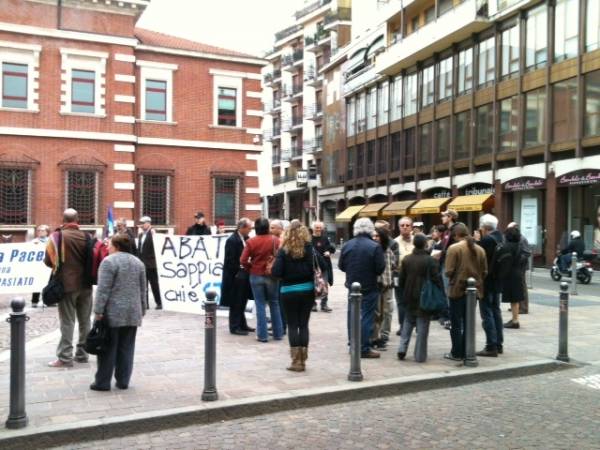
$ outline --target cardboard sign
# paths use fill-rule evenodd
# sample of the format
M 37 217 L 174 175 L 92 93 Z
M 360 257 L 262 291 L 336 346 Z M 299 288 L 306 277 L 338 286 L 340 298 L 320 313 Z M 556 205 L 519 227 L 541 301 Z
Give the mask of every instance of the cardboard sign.
M 221 283 L 224 257 L 225 243 L 229 235 L 191 236 L 168 235 L 156 233 L 153 237 L 161 297 L 164 310 L 200 314 L 204 314 L 203 303 L 206 298 L 206 291 L 213 290 L 217 293 L 216 302 L 219 303 L 220 299 Z
M 0 294 L 28 294 L 36 292 L 41 292 L 48 282 L 51 274 L 51 269 L 44 264 L 44 259 L 46 244 L 38 242 L 27 242 L 29 243 L 0 244 Z

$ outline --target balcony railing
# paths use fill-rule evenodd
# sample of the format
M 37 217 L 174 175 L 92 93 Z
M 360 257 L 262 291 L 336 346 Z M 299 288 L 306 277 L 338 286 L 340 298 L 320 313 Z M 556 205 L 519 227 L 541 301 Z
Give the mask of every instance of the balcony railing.
M 293 56 L 290 54 L 283 56 L 282 61 L 281 63 L 282 67 L 287 67 L 292 65 L 293 63 Z
M 294 25 L 289 27 L 276 33 L 275 32 L 275 37 L 276 41 L 278 41 L 287 37 L 299 31 L 303 28 L 301 24 L 296 24 Z
M 272 131 L 272 138 L 277 138 L 281 136 L 281 127 L 274 127 Z
M 281 70 L 279 69 L 277 69 L 273 71 L 273 73 L 272 80 L 274 81 L 281 78 Z
M 308 119 L 313 120 L 322 116 L 322 104 L 320 103 L 313 103 L 315 104 L 305 106 L 304 109 L 304 116 Z
M 303 50 L 302 49 L 298 49 L 294 51 L 292 55 L 293 61 L 295 63 L 303 60 L 304 54 Z
M 281 161 L 281 155 L 278 153 L 272 155 L 272 165 L 275 166 L 280 165 Z
M 317 152 L 322 150 L 323 137 L 321 135 L 317 136 L 313 139 L 304 141 L 303 143 L 304 153 L 312 153 Z
M 265 84 L 272 82 L 273 78 L 273 73 L 266 73 L 263 78 Z
M 273 99 L 272 108 L 273 111 L 281 106 L 281 98 L 278 97 Z
M 297 20 L 315 11 L 325 5 L 331 3 L 331 0 L 319 0 L 311 4 L 300 10 L 296 11 L 295 16 L 296 20 Z
M 301 126 L 303 122 L 303 118 L 302 115 L 298 114 L 292 116 L 291 123 L 292 127 Z
M 281 184 L 287 182 L 293 181 L 297 180 L 295 175 L 274 175 L 273 180 L 274 184 Z
M 324 21 L 324 25 L 326 26 L 335 22 L 340 21 L 351 21 L 351 8 L 340 7 L 336 12 L 331 12 L 325 17 Z
M 302 158 L 303 150 L 301 146 L 297 144 L 296 145 L 292 145 L 291 150 L 291 155 L 292 159 Z

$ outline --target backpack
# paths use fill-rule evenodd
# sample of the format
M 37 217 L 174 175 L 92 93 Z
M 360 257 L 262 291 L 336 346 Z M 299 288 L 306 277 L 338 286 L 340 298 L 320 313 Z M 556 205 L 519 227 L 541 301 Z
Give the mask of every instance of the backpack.
M 508 277 L 515 262 L 515 256 L 505 242 L 501 242 L 496 245 L 490 265 L 489 271 L 495 280 L 503 280 Z

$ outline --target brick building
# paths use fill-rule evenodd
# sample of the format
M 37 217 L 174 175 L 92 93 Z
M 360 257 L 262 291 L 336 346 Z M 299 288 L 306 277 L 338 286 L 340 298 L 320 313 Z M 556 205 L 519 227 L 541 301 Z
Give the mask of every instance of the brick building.
M 265 62 L 252 56 L 139 28 L 134 25 L 150 0 L 62 0 L 1 0 L 0 5 L 0 93 L 0 233 L 22 240 L 32 235 L 36 225 L 44 223 L 54 226 L 60 224 L 62 211 L 67 207 L 78 209 L 83 227 L 100 230 L 104 227 L 110 205 L 115 217 L 124 217 L 133 223 L 139 215 L 150 215 L 159 231 L 183 233 L 197 211 L 203 211 L 211 224 L 222 218 L 231 227 L 240 216 L 256 217 L 261 211 L 257 166 L 261 148 L 258 144 L 261 124 L 261 69 Z

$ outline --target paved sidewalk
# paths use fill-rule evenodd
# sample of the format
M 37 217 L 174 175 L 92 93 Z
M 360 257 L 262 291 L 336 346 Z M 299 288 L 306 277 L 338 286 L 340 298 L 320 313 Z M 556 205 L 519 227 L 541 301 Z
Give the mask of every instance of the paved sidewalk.
M 54 356 L 59 333 L 53 332 L 29 341 L 27 353 L 27 408 L 30 424 L 23 432 L 29 433 L 47 426 L 69 426 L 87 420 L 124 417 L 136 413 L 148 413 L 200 405 L 203 382 L 203 317 L 150 310 L 138 333 L 134 373 L 129 390 L 100 393 L 89 390 L 96 363 L 78 364 L 68 369 L 50 369 L 47 364 Z M 334 389 L 360 385 L 346 381 L 349 365 L 346 341 L 346 294 L 341 282 L 342 274 L 337 272 L 337 285 L 332 289 L 330 303 L 334 310 L 332 314 L 314 313 L 311 319 L 311 342 L 306 373 L 294 373 L 284 370 L 289 361 L 287 341 L 260 343 L 252 336 L 233 336 L 228 333 L 226 317 L 218 318 L 218 360 L 217 383 L 220 400 L 254 399 L 312 388 Z M 479 358 L 481 368 L 491 369 L 530 364 L 535 361 L 553 359 L 557 354 L 558 299 L 546 289 L 531 292 L 531 314 L 523 316 L 521 330 L 506 330 L 505 354 L 498 358 Z M 410 352 L 406 361 L 399 362 L 395 356 L 399 337 L 394 334 L 388 351 L 378 360 L 362 360 L 363 374 L 367 381 L 384 381 L 392 378 L 431 375 L 442 377 L 473 370 L 443 359 L 442 355 L 449 350 L 449 333 L 433 321 L 429 341 L 429 361 L 423 364 L 415 363 Z M 570 311 L 570 356 L 581 361 L 600 361 L 600 335 L 597 331 L 597 318 L 600 311 L 600 297 L 574 299 Z M 9 391 L 9 358 L 7 351 L 0 353 L 0 414 L 3 419 L 8 415 Z M 484 335 L 478 320 L 477 334 L 478 350 L 484 346 Z M 0 428 L 0 440 L 15 433 Z M 34 313 L 26 326 L 34 326 L 38 315 Z M 507 321 L 510 313 L 504 312 Z

